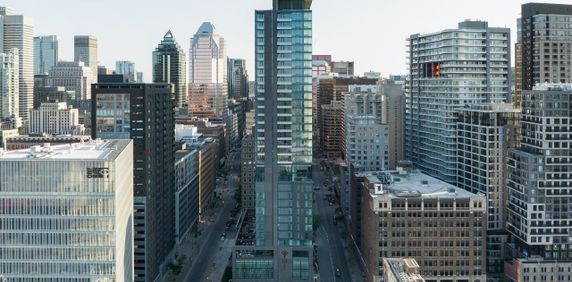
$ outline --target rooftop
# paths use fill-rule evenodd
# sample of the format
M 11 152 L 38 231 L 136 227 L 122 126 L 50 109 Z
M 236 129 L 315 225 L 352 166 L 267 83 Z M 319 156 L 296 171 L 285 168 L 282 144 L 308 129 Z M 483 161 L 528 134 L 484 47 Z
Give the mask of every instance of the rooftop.
M 425 281 L 419 273 L 419 266 L 415 259 L 411 258 L 384 258 L 388 268 L 388 276 L 391 275 L 399 282 L 423 282 Z
M 407 170 L 399 169 L 396 171 L 374 172 L 368 172 L 358 173 L 357 176 L 366 178 L 368 183 L 373 184 L 374 188 L 371 194 L 375 197 L 384 195 L 388 195 L 392 198 L 468 198 L 476 195 L 472 193 L 445 182 L 424 174 L 417 170 Z
M 248 209 L 244 215 L 237 239 L 236 246 L 254 246 L 256 241 L 255 226 L 256 222 L 255 215 L 255 209 Z
M 572 91 L 572 84 L 566 83 L 540 83 L 533 87 L 533 91 Z
M 100 139 L 83 143 L 79 143 L 51 146 L 50 143 L 46 143 L 42 146 L 34 146 L 29 149 L 6 151 L 0 149 L 0 162 L 14 160 L 99 160 L 106 160 L 112 157 L 111 154 L 115 151 L 120 151 L 129 144 L 132 140 L 98 140 Z

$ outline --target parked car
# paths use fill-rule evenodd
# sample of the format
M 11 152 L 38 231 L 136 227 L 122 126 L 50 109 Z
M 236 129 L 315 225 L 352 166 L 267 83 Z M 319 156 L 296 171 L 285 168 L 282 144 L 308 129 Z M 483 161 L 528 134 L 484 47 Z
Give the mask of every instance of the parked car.
M 335 273 L 336 277 L 341 277 L 341 272 L 339 268 L 336 268 Z

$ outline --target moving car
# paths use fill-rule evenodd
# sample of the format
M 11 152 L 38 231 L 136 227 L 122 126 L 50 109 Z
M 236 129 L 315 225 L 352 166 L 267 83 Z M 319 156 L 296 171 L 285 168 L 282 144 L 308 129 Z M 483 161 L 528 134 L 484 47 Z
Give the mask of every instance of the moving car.
M 341 272 L 339 268 L 336 268 L 335 273 L 336 277 L 341 277 Z

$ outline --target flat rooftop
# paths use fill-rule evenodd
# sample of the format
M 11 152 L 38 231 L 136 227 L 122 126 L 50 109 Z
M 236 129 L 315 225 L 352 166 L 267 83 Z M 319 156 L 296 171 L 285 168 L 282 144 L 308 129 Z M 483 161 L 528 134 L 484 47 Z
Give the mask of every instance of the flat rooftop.
M 0 161 L 19 160 L 102 160 L 113 159 L 112 153 L 122 151 L 132 140 L 94 140 L 88 142 L 51 146 L 48 142 L 41 146 L 34 146 L 28 149 L 5 151 L 0 151 Z
M 376 184 L 380 184 L 380 189 L 373 189 L 372 196 L 388 195 L 392 198 L 468 198 L 476 195 L 472 193 L 440 180 L 427 175 L 417 170 L 399 170 L 397 171 L 371 172 L 358 173 L 357 176 L 366 178 L 369 183 Z
M 412 258 L 384 258 L 384 259 L 388 266 L 390 272 L 398 282 L 423 282 L 425 281 L 419 273 L 419 266 L 416 261 Z

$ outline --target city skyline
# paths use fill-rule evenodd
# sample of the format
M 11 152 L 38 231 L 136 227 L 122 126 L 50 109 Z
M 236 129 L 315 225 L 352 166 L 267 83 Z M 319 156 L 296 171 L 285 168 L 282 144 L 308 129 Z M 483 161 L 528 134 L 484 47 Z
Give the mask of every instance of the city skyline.
M 161 17 L 154 14 L 155 10 L 151 4 L 143 4 L 139 1 L 129 0 L 119 2 L 103 1 L 88 1 L 58 0 L 59 6 L 51 2 L 36 0 L 5 0 L 4 5 L 10 7 L 18 14 L 24 14 L 34 19 L 34 36 L 45 35 L 58 35 L 60 39 L 60 60 L 73 61 L 73 35 L 92 35 L 99 39 L 99 54 L 100 64 L 113 68 L 118 60 L 129 60 L 135 62 L 147 81 L 151 81 L 152 71 L 151 54 L 157 43 L 157 39 L 169 30 L 176 34 L 184 51 L 189 49 L 189 40 L 203 22 L 210 21 L 227 41 L 228 56 L 234 58 L 246 58 L 248 72 L 253 72 L 254 52 L 254 27 L 251 21 L 237 19 L 253 18 L 255 10 L 270 9 L 271 2 L 264 0 L 252 0 L 247 4 L 242 1 L 215 0 L 207 1 L 194 0 L 186 2 L 167 0 L 161 4 L 169 6 L 178 6 L 167 16 Z M 316 12 L 314 18 L 314 54 L 331 54 L 338 60 L 356 61 L 356 75 L 371 70 L 380 71 L 383 76 L 406 73 L 406 38 L 415 33 L 433 32 L 467 19 L 488 21 L 491 26 L 511 28 L 512 38 L 516 38 L 516 20 L 520 15 L 520 5 L 529 2 L 524 0 L 510 1 L 457 1 L 449 0 L 441 1 L 441 7 L 451 7 L 443 9 L 437 8 L 428 1 L 410 0 L 391 3 L 383 1 L 365 0 L 344 1 L 340 0 L 314 1 L 313 8 Z M 430 21 L 402 21 L 403 17 L 426 19 L 430 14 L 439 13 L 439 17 L 432 17 Z M 127 19 L 124 14 L 135 5 L 139 7 L 138 12 Z M 76 11 L 93 11 L 93 13 L 69 13 L 61 7 L 72 7 Z M 544 3 L 567 4 L 564 0 L 534 1 Z M 148 20 L 151 16 L 157 18 L 152 25 Z M 106 23 L 101 21 L 101 13 L 105 13 Z M 353 14 L 347 11 L 355 11 L 358 6 L 361 12 Z M 217 10 L 217 13 L 203 13 L 209 10 Z M 138 29 L 145 28 L 145 32 L 134 32 Z M 400 28 L 393 28 L 396 22 L 400 24 Z M 346 36 L 347 40 L 341 40 L 340 34 Z M 460 13 L 456 7 L 464 7 Z M 344 19 L 345 24 L 340 24 L 340 19 Z M 492 4 L 496 9 L 490 10 Z M 98 21 L 97 25 L 89 24 Z M 137 38 L 128 34 L 136 34 Z

